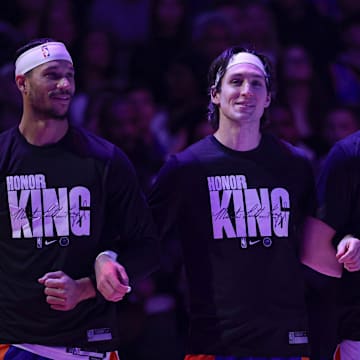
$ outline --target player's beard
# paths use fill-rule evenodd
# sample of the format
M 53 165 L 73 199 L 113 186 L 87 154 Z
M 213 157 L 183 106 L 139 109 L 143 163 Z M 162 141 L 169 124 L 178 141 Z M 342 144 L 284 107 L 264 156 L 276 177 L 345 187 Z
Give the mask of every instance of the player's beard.
M 49 115 L 50 115 L 52 119 L 60 121 L 66 120 L 68 118 L 69 110 L 69 109 L 63 114 L 58 114 L 54 112 L 49 111 Z
M 43 118 L 47 118 L 56 120 L 61 121 L 63 121 L 67 119 L 69 111 L 69 108 L 67 108 L 65 112 L 61 113 L 55 109 L 53 108 L 47 108 L 35 106 L 34 107 L 37 113 L 42 115 Z
M 39 99 L 33 98 L 32 104 L 33 108 L 37 113 L 42 115 L 43 118 L 48 118 L 60 121 L 63 121 L 67 119 L 69 112 L 70 104 L 62 111 L 55 106 L 57 105 L 52 104 L 51 94 L 48 95 L 50 99 L 49 103 L 45 104 Z

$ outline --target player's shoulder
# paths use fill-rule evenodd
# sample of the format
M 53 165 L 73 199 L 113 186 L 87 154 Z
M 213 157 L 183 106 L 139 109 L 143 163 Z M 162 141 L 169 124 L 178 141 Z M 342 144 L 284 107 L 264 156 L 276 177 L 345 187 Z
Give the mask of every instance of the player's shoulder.
M 333 152 L 341 152 L 346 156 L 360 156 L 360 131 L 357 131 L 353 133 L 335 143 L 335 144 L 331 150 Z
M 117 155 L 119 157 L 126 157 L 122 150 L 115 145 L 109 141 L 81 127 L 75 126 L 70 127 L 70 133 L 69 140 L 72 146 L 78 153 L 80 155 L 98 158 L 104 160 L 112 158 Z
M 18 127 L 12 127 L 8 129 L 1 132 L 0 135 L 0 148 L 6 146 L 7 146 L 8 143 L 14 140 L 17 136 L 18 132 L 19 132 Z
M 275 152 L 277 153 L 279 157 L 282 157 L 289 160 L 294 161 L 308 162 L 309 159 L 306 153 L 303 149 L 288 142 L 284 140 L 270 134 L 264 134 L 266 144 L 267 142 L 268 151 Z

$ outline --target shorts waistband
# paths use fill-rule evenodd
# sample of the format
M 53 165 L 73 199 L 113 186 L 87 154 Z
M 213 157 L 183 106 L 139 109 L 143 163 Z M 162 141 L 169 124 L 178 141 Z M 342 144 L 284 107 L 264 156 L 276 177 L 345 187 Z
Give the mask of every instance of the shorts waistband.
M 104 352 L 99 352 L 96 350 L 89 349 L 85 348 L 73 347 L 67 347 L 66 350 L 67 353 L 70 353 L 74 355 L 83 356 L 94 357 L 102 359 L 106 357 L 106 353 Z
M 99 351 L 95 349 L 90 348 L 72 347 L 58 347 L 46 346 L 34 344 L 17 344 L 13 346 L 18 348 L 41 356 L 47 358 L 51 359 L 72 360 L 89 360 L 87 359 L 96 360 L 120 360 L 116 351 L 109 352 L 105 352 Z

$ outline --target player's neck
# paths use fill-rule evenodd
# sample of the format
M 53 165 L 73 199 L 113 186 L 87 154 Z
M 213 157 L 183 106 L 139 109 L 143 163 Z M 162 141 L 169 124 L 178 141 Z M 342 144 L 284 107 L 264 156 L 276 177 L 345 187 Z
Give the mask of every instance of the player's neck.
M 218 130 L 214 134 L 215 138 L 221 143 L 225 146 L 231 149 L 238 151 L 249 151 L 254 149 L 258 147 L 261 139 L 261 132 L 257 129 L 252 129 L 248 127 L 244 127 L 242 128 L 238 127 L 228 128 L 223 128 L 220 126 Z
M 23 117 L 19 125 L 19 129 L 21 133 L 27 141 L 29 143 L 36 146 L 42 146 L 52 144 L 57 142 L 64 137 L 69 128 L 69 124 L 66 119 L 62 120 L 54 119 L 38 120 L 30 119 Z

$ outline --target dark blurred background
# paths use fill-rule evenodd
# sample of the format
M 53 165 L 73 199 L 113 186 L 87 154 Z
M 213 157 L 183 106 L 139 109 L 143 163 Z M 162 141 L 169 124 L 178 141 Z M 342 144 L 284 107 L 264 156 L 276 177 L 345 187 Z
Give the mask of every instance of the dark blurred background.
M 321 168 L 324 157 L 335 142 L 360 128 L 360 0 L 111 0 L 4 0 L 0 5 L 0 132 L 19 123 L 21 114 L 21 97 L 14 83 L 14 54 L 16 49 L 32 38 L 50 37 L 65 43 L 73 57 L 76 73 L 77 91 L 70 110 L 70 120 L 115 143 L 125 151 L 134 164 L 144 191 L 148 191 L 158 170 L 170 154 L 178 152 L 213 131 L 207 122 L 208 93 L 206 77 L 210 62 L 226 48 L 233 45 L 241 45 L 262 52 L 272 60 L 276 89 L 267 117 L 266 130 L 303 149 L 313 164 L 315 173 Z M 127 300 L 122 302 L 123 343 L 120 349 L 121 360 L 179 360 L 183 358 L 187 325 L 186 285 L 182 268 L 165 262 L 162 270 L 138 284 Z

